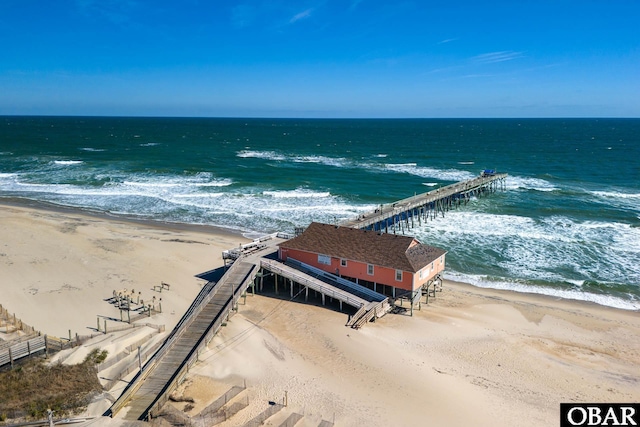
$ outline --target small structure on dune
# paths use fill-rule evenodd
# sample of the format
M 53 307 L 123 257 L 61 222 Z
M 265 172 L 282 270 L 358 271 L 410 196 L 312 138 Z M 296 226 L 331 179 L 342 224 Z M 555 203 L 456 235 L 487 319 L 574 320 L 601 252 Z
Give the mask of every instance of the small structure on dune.
M 445 250 L 423 244 L 413 237 L 390 234 L 314 222 L 296 237 L 280 244 L 278 254 L 281 261 L 292 259 L 341 277 L 393 298 L 409 298 L 413 304 L 418 302 L 423 292 L 429 292 L 429 287 L 440 283 L 440 275 L 445 266 Z

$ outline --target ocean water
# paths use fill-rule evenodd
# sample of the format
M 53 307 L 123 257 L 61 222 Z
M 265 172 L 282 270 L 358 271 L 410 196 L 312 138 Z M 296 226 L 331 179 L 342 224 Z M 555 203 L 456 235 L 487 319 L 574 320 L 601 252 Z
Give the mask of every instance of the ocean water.
M 394 201 L 475 176 L 488 167 L 508 174 L 505 191 L 476 199 L 412 231 L 422 242 L 448 250 L 446 277 L 480 286 L 527 291 L 589 301 L 625 309 L 640 310 L 640 119 L 502 119 L 348 120 L 159 118 L 0 117 L 0 198 L 22 198 L 161 221 L 215 225 L 241 231 L 250 238 L 270 231 L 289 231 L 314 221 L 334 223 Z

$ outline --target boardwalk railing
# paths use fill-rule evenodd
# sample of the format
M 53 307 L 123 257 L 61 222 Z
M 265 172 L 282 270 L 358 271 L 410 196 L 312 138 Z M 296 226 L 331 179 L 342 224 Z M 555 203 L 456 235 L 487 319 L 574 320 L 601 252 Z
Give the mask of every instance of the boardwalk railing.
M 247 273 L 247 274 L 237 288 L 235 288 L 229 300 L 225 305 L 217 316 L 214 322 L 209 328 L 207 333 L 197 342 L 188 358 L 179 370 L 172 378 L 171 382 L 167 384 L 155 402 L 147 409 L 146 414 L 143 414 L 143 418 L 151 418 L 151 414 L 158 411 L 167 401 L 170 394 L 180 383 L 186 375 L 191 367 L 197 362 L 201 351 L 208 345 L 229 315 L 234 306 L 236 301 L 254 279 L 257 266 Z M 227 272 L 228 275 L 236 265 L 240 265 L 240 261 L 236 261 Z M 206 304 L 205 301 L 199 306 L 198 314 Z M 219 283 L 225 281 L 221 280 Z M 210 297 L 207 302 L 211 299 Z
M 359 329 L 374 318 L 380 317 L 387 312 L 389 307 L 388 298 L 377 303 L 371 303 L 367 308 L 366 312 L 358 318 L 355 318 L 355 321 L 351 322 L 351 327 L 355 329 Z
M 318 279 L 312 281 L 310 276 L 295 269 L 284 265 L 277 261 L 265 259 L 261 259 L 260 264 L 261 268 L 291 279 L 301 285 L 306 286 L 334 299 L 340 300 L 354 307 L 359 308 L 366 302 L 361 298 L 357 297 L 347 292 L 324 283 Z
M 331 282 L 336 283 L 339 288 L 363 298 L 369 301 L 380 301 L 385 300 L 386 296 L 370 289 L 366 287 L 332 274 L 320 269 L 294 259 L 288 259 L 286 264 L 291 266 L 303 272 L 320 278 L 321 277 L 326 279 Z
M 202 311 L 219 292 L 224 301 L 223 305 L 209 324 L 193 343 L 188 346 L 189 350 L 184 359 L 176 360 L 176 368 L 171 367 L 170 376 L 159 385 L 157 389 L 147 396 L 152 398 L 148 407 L 141 409 L 141 414 L 138 419 L 146 419 L 157 413 L 167 400 L 169 395 L 182 380 L 190 368 L 198 359 L 200 351 L 208 344 L 227 318 L 236 301 L 254 279 L 257 266 L 251 265 L 250 269 L 239 259 L 232 264 L 221 280 L 216 283 L 208 282 L 204 287 L 161 347 L 143 367 L 141 371 L 135 376 L 122 394 L 105 414 L 113 417 L 119 410 L 123 408 L 152 374 L 161 361 L 169 352 L 186 332 L 195 321 L 201 322 L 198 318 Z M 226 300 L 226 291 L 221 293 L 221 289 L 226 288 L 227 284 L 233 284 L 233 291 Z M 230 282 L 230 277 L 241 277 L 240 283 Z M 184 347 L 184 343 L 179 345 Z
M 142 384 L 144 380 L 153 370 L 158 359 L 164 355 L 175 341 L 177 337 L 195 317 L 199 313 L 202 308 L 201 304 L 211 299 L 215 293 L 212 290 L 215 284 L 209 281 L 200 291 L 189 308 L 159 349 L 143 367 L 141 371 L 131 380 L 128 386 L 106 413 L 112 417 L 124 407 L 131 397 L 138 389 Z

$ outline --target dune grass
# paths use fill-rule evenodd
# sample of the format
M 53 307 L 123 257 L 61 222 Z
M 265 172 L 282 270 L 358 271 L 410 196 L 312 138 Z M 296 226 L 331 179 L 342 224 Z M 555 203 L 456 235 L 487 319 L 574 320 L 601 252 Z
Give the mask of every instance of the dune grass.
M 96 349 L 91 352 L 82 363 L 74 365 L 64 365 L 59 363 L 50 365 L 41 359 L 32 359 L 8 371 L 0 372 L 0 422 L 16 419 L 43 419 L 47 417 L 47 410 L 52 409 L 57 417 L 74 414 L 86 407 L 94 395 L 102 390 L 97 374 L 96 365 L 106 358 L 106 351 L 101 351 Z

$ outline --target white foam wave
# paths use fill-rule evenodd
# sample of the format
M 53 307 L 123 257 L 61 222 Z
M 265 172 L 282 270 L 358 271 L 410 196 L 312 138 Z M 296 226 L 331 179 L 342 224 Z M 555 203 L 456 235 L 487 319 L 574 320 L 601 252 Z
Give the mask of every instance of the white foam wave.
M 433 187 L 438 185 L 438 183 L 433 183 L 429 182 L 431 183 L 422 183 L 422 185 L 430 187 Z
M 54 160 L 53 163 L 57 165 L 65 166 L 74 165 L 78 165 L 83 163 L 83 161 L 75 160 Z
M 640 284 L 640 229 L 624 223 L 590 221 L 586 222 L 558 216 L 538 220 L 514 215 L 478 214 L 467 211 L 451 211 L 443 218 L 429 222 L 416 231 L 417 236 L 424 242 L 449 249 L 462 264 L 483 263 L 482 269 L 497 270 L 496 275 L 521 278 L 530 281 L 567 282 L 571 280 L 582 281 L 586 280 L 604 283 L 623 283 Z
M 271 151 L 258 151 L 244 150 L 237 153 L 237 157 L 244 158 L 257 158 L 262 159 L 279 161 L 283 161 L 287 160 L 287 157 L 281 154 Z
M 606 198 L 625 199 L 636 200 L 640 200 L 640 193 L 629 193 L 617 192 L 597 191 L 593 191 L 592 194 L 601 197 Z
M 229 179 L 222 179 L 215 181 L 211 182 L 199 183 L 195 183 L 191 184 L 200 187 L 222 187 L 229 186 L 233 184 L 233 181 Z
M 131 180 L 126 180 L 122 183 L 127 186 L 151 188 L 155 187 L 160 188 L 183 188 L 187 189 L 190 187 L 225 187 L 233 184 L 232 179 L 222 178 L 213 178 L 211 174 L 207 172 L 202 172 L 192 176 L 164 176 L 158 175 L 146 176 L 148 175 L 133 176 Z
M 151 147 L 160 145 L 160 143 L 152 142 L 148 142 L 150 143 L 142 143 L 138 145 L 141 147 Z M 138 137 L 140 136 L 135 136 Z
M 342 167 L 350 165 L 350 162 L 343 158 L 338 158 L 316 155 L 295 155 L 283 154 L 272 151 L 260 151 L 244 150 L 237 153 L 237 157 L 244 158 L 258 158 L 266 160 L 279 161 L 286 161 L 296 163 L 315 163 L 329 166 Z
M 123 184 L 127 186 L 140 187 L 147 187 L 151 188 L 155 187 L 160 188 L 165 188 L 178 187 L 182 184 L 178 183 L 166 182 L 142 182 L 128 181 L 124 181 Z
M 464 165 L 472 165 L 476 163 L 473 161 L 460 161 L 456 163 L 459 163 L 457 164 Z
M 429 167 L 419 166 L 415 163 L 406 163 L 402 164 L 388 164 L 384 165 L 385 168 L 395 172 L 406 173 L 424 178 L 434 178 L 446 181 L 461 181 L 473 178 L 477 175 L 470 172 L 456 169 L 440 169 Z
M 537 178 L 525 177 L 513 176 L 509 175 L 506 180 L 506 188 L 510 190 L 516 190 L 520 189 L 541 191 L 548 192 L 553 191 L 559 188 L 545 180 Z
M 227 193 L 217 192 L 219 193 L 207 193 L 185 194 L 179 194 L 173 195 L 174 198 L 181 199 L 201 199 L 218 198 L 223 196 Z
M 590 193 L 593 197 L 595 202 L 620 208 L 629 209 L 636 211 L 640 211 L 640 193 L 630 193 L 618 191 L 591 191 Z
M 473 178 L 476 174 L 466 171 L 455 169 L 443 169 L 421 166 L 414 162 L 403 163 L 399 164 L 383 164 L 371 162 L 365 162 L 359 163 L 340 157 L 331 157 L 316 155 L 302 155 L 284 154 L 273 151 L 242 150 L 235 154 L 241 158 L 258 158 L 266 160 L 279 161 L 286 161 L 294 163 L 315 163 L 337 167 L 350 167 L 371 170 L 383 170 L 400 173 L 405 173 L 418 176 L 425 178 L 434 178 L 446 181 L 460 181 Z M 385 158 L 388 154 L 379 154 L 373 157 Z
M 328 192 L 316 192 L 306 189 L 295 189 L 297 190 L 285 191 L 263 191 L 263 195 L 272 197 L 277 198 L 327 198 L 332 195 Z
M 79 150 L 90 152 L 104 152 L 108 150 L 104 149 L 99 149 L 88 147 L 81 147 L 83 148 L 79 148 Z
M 531 293 L 581 301 L 590 302 L 605 306 L 634 311 L 640 310 L 640 301 L 623 299 L 615 296 L 603 294 L 596 294 L 583 291 L 579 289 L 562 289 L 543 286 L 538 286 L 526 284 L 505 280 L 498 281 L 494 280 L 488 280 L 485 276 L 465 274 L 454 272 L 448 272 L 444 275 L 446 279 L 471 284 L 478 287 L 514 291 L 524 293 Z

